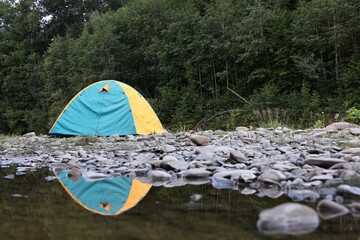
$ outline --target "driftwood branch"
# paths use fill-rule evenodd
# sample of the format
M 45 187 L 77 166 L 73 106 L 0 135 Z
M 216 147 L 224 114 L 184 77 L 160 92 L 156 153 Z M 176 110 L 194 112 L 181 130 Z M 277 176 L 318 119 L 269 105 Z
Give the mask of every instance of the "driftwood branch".
M 244 98 L 234 91 L 228 87 L 226 88 L 245 102 L 250 105 L 251 105 L 250 102 L 249 102 Z
M 227 114 L 233 112 L 240 111 L 236 109 L 232 109 L 230 110 L 223 111 L 221 112 L 216 114 L 211 116 L 211 117 L 208 118 L 206 117 L 202 119 L 195 125 L 195 129 L 199 129 L 199 128 L 201 129 L 206 123 L 207 122 L 211 120 L 216 117 Z

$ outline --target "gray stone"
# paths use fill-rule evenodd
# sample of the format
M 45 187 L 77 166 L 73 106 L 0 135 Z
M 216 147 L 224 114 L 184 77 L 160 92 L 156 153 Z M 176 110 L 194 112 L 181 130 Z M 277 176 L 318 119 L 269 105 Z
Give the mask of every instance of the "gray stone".
M 194 143 L 199 146 L 209 143 L 211 140 L 210 138 L 206 136 L 196 135 L 191 135 L 190 138 L 190 140 Z
M 95 160 L 100 162 L 105 161 L 109 160 L 108 159 L 102 156 L 98 155 L 97 155 L 93 157 L 95 158 Z
M 239 151 L 231 151 L 230 154 L 230 159 L 231 159 L 239 163 L 246 162 L 248 161 L 248 157 L 246 155 Z
M 161 182 L 165 181 L 169 181 L 171 179 L 171 175 L 168 173 L 163 171 L 157 170 L 153 170 L 155 171 L 151 171 L 148 173 L 148 177 L 152 180 L 151 181 L 155 182 L 159 181 Z
M 360 149 L 359 147 L 357 148 L 349 148 L 342 151 L 341 153 L 346 154 L 350 154 L 354 156 L 360 156 Z
M 273 165 L 272 168 L 277 170 L 284 171 L 290 171 L 300 168 L 294 165 L 289 163 L 285 164 L 281 163 L 277 163 Z
M 334 158 L 328 157 L 308 156 L 305 160 L 305 162 L 303 163 L 310 165 L 315 165 L 321 167 L 328 168 L 336 164 L 341 163 L 345 163 L 347 162 L 343 159 Z
M 310 178 L 310 181 L 320 180 L 321 181 L 332 180 L 333 178 L 333 176 L 329 174 L 323 174 L 319 175 L 316 175 Z
M 241 190 L 241 194 L 246 195 L 251 195 L 256 193 L 257 191 L 255 189 L 249 188 L 245 188 Z
M 45 180 L 49 182 L 52 181 L 53 181 L 57 178 L 54 176 L 49 176 L 45 177 Z
M 189 179 L 195 179 L 204 178 L 208 178 L 208 176 L 212 173 L 204 169 L 189 169 L 191 170 L 184 171 L 182 175 L 184 178 Z
M 75 168 L 70 169 L 67 173 L 67 178 L 74 182 L 78 181 L 82 175 L 81 171 L 80 170 L 80 169 L 73 167 Z
M 184 161 L 178 161 L 177 159 L 175 160 L 169 160 L 160 165 L 163 166 L 164 166 L 165 169 L 170 170 L 181 171 L 186 170 L 190 167 L 189 163 L 188 163 Z
M 338 130 L 342 130 L 350 128 L 354 128 L 354 127 L 358 128 L 359 127 L 358 125 L 346 122 L 337 122 L 333 123 L 324 128 L 324 130 L 331 129 L 329 128 L 334 128 Z
M 285 176 L 282 172 L 275 170 L 269 170 L 261 174 L 258 178 L 259 181 L 268 181 L 268 180 L 272 181 L 279 182 L 286 179 L 286 174 Z
M 35 132 L 29 132 L 31 133 L 27 133 L 22 136 L 24 137 L 35 137 L 36 136 Z
M 249 128 L 245 127 L 238 127 L 237 126 L 236 131 L 245 131 L 245 132 L 249 131 Z
M 341 171 L 340 178 L 341 178 L 345 181 L 343 182 L 355 182 L 360 180 L 360 175 L 356 172 L 352 170 L 348 169 Z
M 351 128 L 349 129 L 350 133 L 357 136 L 360 135 L 360 128 L 358 127 L 356 128 Z
M 348 213 L 349 213 L 349 211 L 346 207 L 332 201 L 324 199 L 325 200 L 322 200 L 318 203 L 317 210 L 321 218 L 326 220 L 331 219 L 345 215 Z
M 341 196 L 345 198 L 350 199 L 360 200 L 360 189 L 359 187 L 355 187 L 347 185 L 341 185 L 339 186 L 338 187 L 336 193 Z
M 261 187 L 258 189 L 259 193 L 263 194 L 263 195 L 274 199 L 278 198 L 284 194 L 284 193 L 279 185 L 269 185 L 271 186 Z
M 257 222 L 257 226 L 258 230 L 264 233 L 269 234 L 279 234 L 300 235 L 307 234 L 312 232 L 318 228 L 319 224 L 319 219 L 317 213 L 311 208 L 304 205 L 299 204 L 295 203 L 285 203 L 270 209 L 263 210 L 260 214 L 259 218 Z
M 300 190 L 293 190 L 288 193 L 288 196 L 294 201 L 300 201 L 311 202 L 315 202 L 320 196 L 320 194 L 314 191 L 310 190 L 302 189 L 298 189 Z
M 14 174 L 9 174 L 11 175 L 4 176 L 5 179 L 12 180 L 16 177 L 15 176 Z
M 174 161 L 178 161 L 178 160 L 175 156 L 169 155 L 165 155 L 167 156 L 164 156 L 162 160 L 163 162 Z
M 161 147 L 161 150 L 166 153 L 170 153 L 176 151 L 176 148 L 174 146 L 170 145 L 165 145 Z

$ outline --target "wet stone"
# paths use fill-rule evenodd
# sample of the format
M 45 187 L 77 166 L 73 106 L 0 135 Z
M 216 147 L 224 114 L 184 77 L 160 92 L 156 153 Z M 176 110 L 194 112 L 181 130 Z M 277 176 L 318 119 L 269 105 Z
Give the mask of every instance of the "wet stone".
M 189 179 L 206 178 L 212 173 L 210 172 L 205 169 L 189 169 L 191 170 L 184 171 L 182 175 L 184 178 Z
M 315 202 L 320 196 L 320 194 L 314 191 L 310 190 L 306 190 L 300 189 L 302 190 L 293 190 L 287 194 L 293 201 L 300 201 L 311 202 Z
M 171 176 L 169 173 L 163 171 L 157 170 L 153 170 L 155 171 L 151 171 L 148 175 L 148 176 L 151 180 L 155 182 L 158 181 L 166 181 L 170 180 Z
M 326 220 L 342 216 L 347 214 L 348 212 L 349 214 L 349 210 L 344 206 L 332 201 L 324 199 L 325 200 L 322 200 L 318 203 L 317 210 L 321 218 Z
M 307 234 L 312 232 L 318 228 L 319 224 L 319 219 L 317 213 L 311 208 L 301 204 L 293 203 L 285 203 L 270 209 L 263 210 L 260 214 L 259 218 L 257 222 L 257 226 L 258 230 L 266 234 L 279 234 L 300 235 Z
M 6 179 L 11 180 L 15 179 L 15 175 L 13 174 L 11 174 L 3 177 Z

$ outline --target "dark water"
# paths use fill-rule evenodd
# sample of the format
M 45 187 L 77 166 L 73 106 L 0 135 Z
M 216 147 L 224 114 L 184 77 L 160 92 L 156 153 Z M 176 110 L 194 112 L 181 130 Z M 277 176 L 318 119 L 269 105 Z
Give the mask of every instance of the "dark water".
M 278 199 L 262 198 L 255 196 L 245 196 L 234 190 L 217 190 L 208 185 L 179 187 L 175 188 L 153 187 L 138 205 L 126 212 L 116 217 L 107 217 L 92 213 L 74 202 L 57 181 L 47 182 L 44 178 L 51 173 L 44 169 L 21 176 L 15 176 L 14 180 L 3 179 L 6 174 L 15 173 L 15 169 L 0 169 L 0 239 L 120 239 L 218 239 L 328 239 L 360 239 L 360 220 L 349 215 L 329 221 L 322 221 L 320 227 L 313 233 L 301 236 L 269 235 L 262 234 L 255 228 L 260 210 L 273 207 L 289 200 L 286 196 Z M 190 199 L 195 194 L 201 194 L 202 198 L 195 202 Z M 315 203 L 309 205 L 315 208 Z

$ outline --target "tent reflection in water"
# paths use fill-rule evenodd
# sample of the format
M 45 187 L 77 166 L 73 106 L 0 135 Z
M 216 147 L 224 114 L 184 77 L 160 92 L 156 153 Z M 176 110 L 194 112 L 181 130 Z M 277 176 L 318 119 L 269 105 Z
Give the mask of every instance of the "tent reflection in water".
M 94 213 L 111 216 L 119 215 L 133 207 L 147 194 L 151 187 L 150 184 L 143 183 L 136 179 L 132 179 L 124 177 L 109 178 L 93 181 L 88 181 L 82 177 L 81 177 L 75 181 L 67 177 L 67 171 L 55 172 L 55 173 L 59 181 L 66 191 L 73 199 L 76 202 L 86 209 Z

